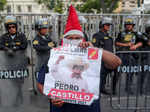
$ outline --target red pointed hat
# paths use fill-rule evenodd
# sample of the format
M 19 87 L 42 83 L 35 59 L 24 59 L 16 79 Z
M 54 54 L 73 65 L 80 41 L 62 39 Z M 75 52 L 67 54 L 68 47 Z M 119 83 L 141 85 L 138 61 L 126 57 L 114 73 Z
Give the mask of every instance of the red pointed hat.
M 69 35 L 77 34 L 82 36 L 83 38 L 84 35 L 82 31 L 82 28 L 79 21 L 75 8 L 71 5 L 69 8 L 69 13 L 66 25 L 64 33 L 64 37 L 65 37 Z

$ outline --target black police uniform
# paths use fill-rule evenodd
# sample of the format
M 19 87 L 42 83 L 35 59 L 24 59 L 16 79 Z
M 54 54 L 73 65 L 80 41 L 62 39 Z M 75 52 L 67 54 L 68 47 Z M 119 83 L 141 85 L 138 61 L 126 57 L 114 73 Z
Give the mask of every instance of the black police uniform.
M 117 40 L 116 38 L 116 42 L 124 43 L 128 43 L 130 42 L 134 44 L 138 43 L 139 42 L 143 42 L 142 35 L 141 33 L 130 31 L 132 32 L 128 31 L 123 31 L 125 32 L 120 32 L 118 35 Z M 123 64 L 121 65 L 131 66 L 135 65 L 137 60 L 138 60 L 139 56 L 138 54 L 133 54 L 135 53 L 131 54 L 127 53 L 125 54 L 118 54 L 118 55 L 122 60 Z M 133 75 L 135 73 L 127 73 L 126 81 L 126 85 L 125 89 L 129 94 L 133 94 L 132 90 L 131 92 L 131 87 Z M 129 47 L 117 47 L 117 50 L 120 51 L 128 51 L 130 50 Z M 114 78 L 113 82 L 114 84 L 112 85 L 116 86 L 117 78 L 118 77 Z
M 50 49 L 54 47 L 56 47 L 56 43 L 52 41 L 52 40 L 48 35 L 42 36 L 43 35 L 38 35 L 34 38 L 33 42 L 33 46 L 36 51 L 37 55 L 36 71 L 37 73 L 39 71 L 43 64 L 47 63 L 50 55 Z
M 17 32 L 14 36 L 13 34 L 14 38 L 14 40 L 9 33 L 6 33 L 0 37 L 0 50 L 9 50 L 7 48 L 14 50 L 25 50 L 27 47 L 27 40 L 24 34 L 22 33 Z
M 111 52 L 113 52 L 113 40 L 109 35 L 107 32 L 104 32 L 100 31 L 94 34 L 92 39 L 92 43 L 95 47 L 102 48 Z M 105 67 L 103 62 L 102 61 L 101 76 L 101 82 L 100 80 L 101 83 L 100 85 L 101 93 L 109 94 L 105 91 L 105 86 L 106 82 L 107 74 L 113 72 Z
M 144 91 L 142 90 L 147 90 L 145 89 L 149 87 L 149 85 L 150 84 L 146 83 L 146 88 L 142 86 L 144 86 L 144 82 L 146 81 L 145 79 L 147 78 L 147 79 L 147 83 L 150 78 L 148 75 L 149 75 L 148 71 L 144 71 L 144 68 L 142 73 L 140 73 L 140 75 L 138 76 L 139 78 L 138 77 L 139 81 L 140 86 L 139 84 L 139 90 L 140 94 L 143 94 Z M 150 41 L 150 34 L 144 33 L 143 34 L 142 38 L 143 40 L 143 46 L 139 49 L 142 51 L 150 51 L 150 46 L 148 45 L 148 41 Z M 147 65 L 149 65 L 150 58 L 148 57 L 150 56 L 149 53 L 141 53 L 141 64 L 142 66 Z
M 5 66 L 5 70 L 18 70 L 27 68 L 27 66 L 25 65 L 23 65 L 26 58 L 26 57 L 17 58 L 17 60 L 14 60 L 17 54 L 18 55 L 20 54 L 18 53 L 25 54 L 25 51 L 24 51 L 27 47 L 27 41 L 26 37 L 23 33 L 19 32 L 18 31 L 15 35 L 11 35 L 8 33 L 3 34 L 0 38 L 0 49 L 1 51 L 5 51 L 6 55 L 2 58 L 6 58 L 4 60 L 8 59 L 8 63 L 4 63 L 6 67 Z M 14 80 L 1 80 L 5 86 L 0 88 L 3 90 L 5 89 L 5 93 L 4 91 L 1 91 L 1 95 L 2 101 L 8 99 L 8 105 L 17 106 L 23 103 L 23 97 L 22 86 L 24 82 L 24 78 L 21 77 Z M 13 97 L 9 97 L 7 94 L 9 91 L 13 92 Z M 11 50 L 13 55 L 10 56 L 6 54 Z M 11 63 L 12 65 L 10 69 L 10 64 Z M 15 91 L 11 91 L 12 89 Z M 9 89 L 10 87 L 11 89 L 11 90 Z M 23 56 L 25 55 L 20 55 Z M 25 60 L 22 60 L 23 59 Z

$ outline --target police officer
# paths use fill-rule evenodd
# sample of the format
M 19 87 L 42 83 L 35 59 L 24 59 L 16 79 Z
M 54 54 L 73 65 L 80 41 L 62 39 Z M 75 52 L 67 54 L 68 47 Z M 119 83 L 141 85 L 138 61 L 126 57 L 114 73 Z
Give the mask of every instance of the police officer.
M 16 73 L 23 73 L 26 68 L 27 71 L 27 65 L 28 63 L 26 53 L 27 44 L 27 40 L 25 34 L 18 31 L 18 27 L 16 17 L 12 16 L 6 16 L 5 19 L 4 24 L 6 31 L 6 33 L 1 36 L 0 39 L 0 56 L 1 60 L 0 65 L 0 70 L 1 72 L 0 79 L 14 79 L 12 80 L 0 80 L 0 85 L 1 85 L 0 89 L 1 93 L 1 99 L 4 106 L 17 106 L 23 103 L 23 98 L 22 87 L 24 82 L 24 78 L 28 75 L 27 74 L 21 75 Z M 7 74 L 7 75 L 5 74 L 6 72 Z M 11 92 L 11 96 L 10 94 Z
M 145 32 L 143 34 L 144 46 L 143 44 L 142 50 L 144 47 L 144 50 L 148 51 L 149 50 L 150 42 L 150 20 L 147 20 L 145 24 Z
M 19 50 L 25 50 L 27 47 L 27 40 L 24 34 L 20 32 L 17 31 L 18 28 L 16 18 L 13 16 L 7 16 L 5 19 L 5 26 L 7 33 L 3 34 L 0 39 L 0 50 L 2 50 L 9 51 L 11 55 L 11 52 Z
M 145 43 L 145 47 L 144 45 L 142 46 L 146 48 L 145 49 L 145 50 L 149 50 L 150 42 L 150 20 L 147 20 L 145 24 L 145 33 L 143 33 L 143 38 Z
M 150 20 L 148 19 L 145 24 L 145 32 L 144 32 L 142 37 L 144 41 L 143 46 L 141 48 L 142 51 L 150 51 L 150 47 L 149 49 L 150 43 Z M 138 87 L 140 87 L 139 90 L 140 94 L 144 94 L 142 93 L 147 91 L 142 91 L 149 87 L 149 85 L 150 84 L 146 83 L 146 88 L 142 87 L 144 86 L 144 82 L 145 82 L 147 78 L 147 83 L 150 77 L 148 75 L 148 69 L 146 72 L 143 68 L 143 72 L 139 75 L 140 86 Z M 150 64 L 149 63 L 149 58 L 150 60 L 149 55 L 150 57 L 149 53 L 141 53 L 141 62 L 142 66 Z
M 52 40 L 48 34 L 49 33 L 48 30 L 49 27 L 48 20 L 47 18 L 41 18 L 43 19 L 39 19 L 36 23 L 35 26 L 36 32 L 37 30 L 37 35 L 35 37 L 33 41 L 33 46 L 36 51 L 37 56 L 36 69 L 36 74 L 37 72 L 36 77 L 38 73 L 38 72 L 42 65 L 46 63 L 48 61 L 50 54 L 50 49 L 56 46 L 56 43 L 52 41 Z
M 99 32 L 98 32 L 94 34 L 92 39 L 92 43 L 95 47 L 102 48 L 111 52 L 113 52 L 113 41 L 112 37 L 109 36 L 108 32 L 110 29 L 110 25 L 112 25 L 112 18 L 106 17 L 102 18 L 102 21 L 100 21 L 99 28 L 100 28 Z M 106 80 L 108 73 L 111 73 L 111 70 L 107 69 L 104 65 L 104 63 L 102 63 L 101 76 L 101 82 L 100 87 L 101 93 L 105 94 L 109 94 L 109 92 L 107 92 L 105 88 Z
M 125 19 L 124 25 L 125 29 L 124 31 L 119 33 L 117 38 L 116 41 L 116 46 L 119 48 L 116 50 L 123 51 L 134 51 L 138 49 L 138 48 L 142 46 L 142 37 L 141 33 L 136 32 L 133 30 L 135 25 L 134 20 L 134 18 L 129 16 Z M 119 54 L 119 55 L 123 62 L 123 65 L 130 66 L 134 65 L 136 63 L 138 56 L 137 54 L 131 54 L 127 53 L 125 54 Z M 126 84 L 125 91 L 127 91 L 127 93 L 132 94 L 133 94 L 133 91 L 131 91 L 132 78 L 134 73 L 127 73 L 126 80 Z M 113 86 L 114 84 L 115 86 L 117 81 L 112 81 L 114 82 Z M 114 90 L 115 92 L 115 89 Z

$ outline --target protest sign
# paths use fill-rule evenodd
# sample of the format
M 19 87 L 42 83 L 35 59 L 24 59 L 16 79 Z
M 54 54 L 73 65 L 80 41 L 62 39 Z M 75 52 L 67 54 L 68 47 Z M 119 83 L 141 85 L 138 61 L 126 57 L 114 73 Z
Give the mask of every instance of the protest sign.
M 102 50 L 101 50 L 97 48 L 88 48 L 84 49 L 76 46 L 65 46 L 67 47 L 62 46 L 62 47 L 52 49 L 51 52 L 50 58 L 48 62 L 49 71 L 46 75 L 45 77 L 44 90 L 44 94 L 52 98 L 57 98 L 61 99 L 66 102 L 71 103 L 85 105 L 89 105 L 96 99 L 98 99 L 99 95 L 100 74 L 101 62 L 102 54 Z

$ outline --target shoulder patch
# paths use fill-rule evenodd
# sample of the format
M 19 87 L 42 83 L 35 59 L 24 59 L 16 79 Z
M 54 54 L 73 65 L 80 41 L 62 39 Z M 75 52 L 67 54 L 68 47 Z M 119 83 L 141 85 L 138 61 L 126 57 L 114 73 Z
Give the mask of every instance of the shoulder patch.
M 96 38 L 93 38 L 92 41 L 92 43 L 96 43 Z
M 64 35 L 62 35 L 61 34 L 60 39 L 63 39 L 64 37 Z
M 5 46 L 8 46 L 8 43 L 5 43 Z
M 33 43 L 33 45 L 38 45 L 39 44 L 38 40 L 34 40 Z
M 54 43 L 53 42 L 49 42 L 48 45 L 50 47 L 54 47 Z
M 20 42 L 16 42 L 16 45 L 21 45 L 21 43 Z
M 109 37 L 104 37 L 104 39 L 109 39 Z

